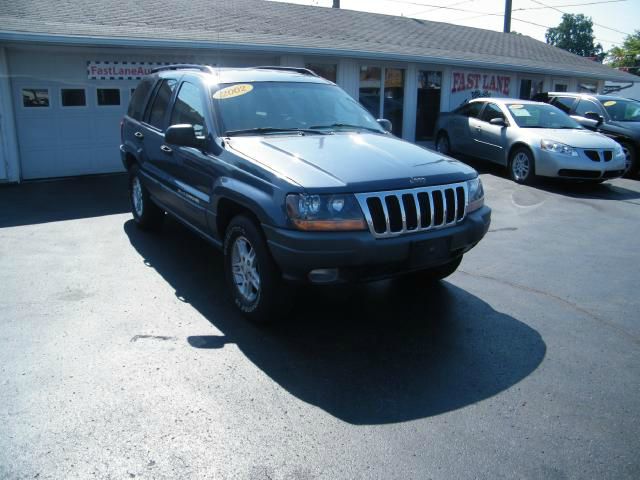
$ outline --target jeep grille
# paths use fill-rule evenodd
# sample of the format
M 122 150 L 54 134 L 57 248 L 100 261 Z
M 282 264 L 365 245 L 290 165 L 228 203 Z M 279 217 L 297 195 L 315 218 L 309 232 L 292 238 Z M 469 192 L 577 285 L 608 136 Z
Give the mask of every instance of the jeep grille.
M 376 238 L 383 238 L 453 226 L 465 218 L 468 201 L 468 195 L 466 182 L 441 186 L 425 187 L 405 190 L 355 194 L 362 209 L 370 231 Z

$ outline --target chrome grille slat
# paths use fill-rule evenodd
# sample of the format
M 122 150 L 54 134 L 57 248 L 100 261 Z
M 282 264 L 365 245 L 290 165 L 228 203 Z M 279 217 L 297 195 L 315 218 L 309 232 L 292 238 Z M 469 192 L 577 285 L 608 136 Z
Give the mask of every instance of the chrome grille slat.
M 387 191 L 355 194 L 363 212 L 370 231 L 377 238 L 385 238 L 448 227 L 455 225 L 466 218 L 468 202 L 468 192 L 466 182 L 452 184 L 393 191 Z M 376 207 L 372 212 L 369 207 L 368 200 L 372 202 L 372 207 Z M 392 224 L 396 230 L 401 224 L 401 229 L 397 231 L 391 231 Z M 413 224 L 414 206 L 416 218 L 414 229 Z M 434 201 L 434 192 L 437 192 L 438 202 Z M 424 209 L 419 204 L 422 196 Z M 458 205 L 464 197 L 464 206 Z M 442 221 L 435 224 L 435 218 Z M 424 211 L 427 207 L 427 198 L 429 212 Z M 378 224 L 378 231 L 373 227 Z M 452 217 L 452 221 L 448 221 L 448 217 Z M 423 212 L 426 217 L 423 222 Z M 385 230 L 381 231 L 384 224 Z

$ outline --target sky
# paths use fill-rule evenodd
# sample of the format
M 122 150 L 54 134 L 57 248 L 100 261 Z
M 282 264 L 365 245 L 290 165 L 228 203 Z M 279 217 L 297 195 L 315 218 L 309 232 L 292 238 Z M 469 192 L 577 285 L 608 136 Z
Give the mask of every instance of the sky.
M 597 43 L 601 43 L 605 51 L 616 45 L 621 45 L 626 35 L 640 29 L 640 0 L 512 0 L 512 20 L 511 29 L 544 42 L 547 28 L 556 26 L 561 22 L 562 13 L 581 13 L 592 18 Z M 505 0 L 341 0 L 341 8 L 380 13 L 458 24 L 472 27 L 502 31 Z M 274 0 L 331 8 L 332 0 Z M 544 8 L 549 5 L 556 8 Z

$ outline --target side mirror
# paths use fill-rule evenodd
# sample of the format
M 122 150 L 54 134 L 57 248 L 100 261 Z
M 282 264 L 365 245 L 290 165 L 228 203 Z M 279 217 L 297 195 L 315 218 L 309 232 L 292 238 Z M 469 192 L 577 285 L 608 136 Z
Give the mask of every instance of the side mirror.
M 377 119 L 377 121 L 382 128 L 387 132 L 391 132 L 392 130 L 392 124 L 389 120 L 385 119 Z
M 603 122 L 604 120 L 603 116 L 602 116 L 595 112 L 586 112 L 585 114 L 585 118 L 596 121 L 597 122 L 596 126 L 600 126 Z
M 490 124 L 498 126 L 505 127 L 507 126 L 505 121 L 503 118 L 497 117 L 496 118 L 492 118 L 489 122 Z
M 178 125 L 173 125 L 168 128 L 165 133 L 165 143 L 178 146 L 198 148 L 202 148 L 202 140 L 197 138 L 195 132 L 193 125 L 187 124 L 176 124 Z

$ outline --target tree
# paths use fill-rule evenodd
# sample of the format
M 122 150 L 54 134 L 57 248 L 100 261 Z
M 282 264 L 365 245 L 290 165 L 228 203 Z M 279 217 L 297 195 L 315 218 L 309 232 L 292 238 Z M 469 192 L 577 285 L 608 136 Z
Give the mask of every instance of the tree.
M 635 33 L 626 37 L 621 47 L 616 46 L 609 51 L 607 56 L 610 62 L 610 66 L 615 67 L 636 67 L 640 66 L 640 30 L 636 30 Z
M 598 57 L 601 59 L 604 57 L 602 45 L 594 43 L 595 39 L 593 32 L 593 23 L 591 18 L 581 14 L 563 14 L 561 23 L 556 27 L 547 29 L 545 36 L 547 43 L 581 56 L 588 57 Z

